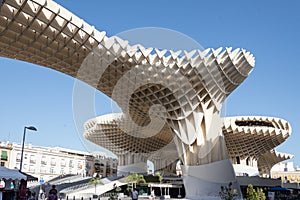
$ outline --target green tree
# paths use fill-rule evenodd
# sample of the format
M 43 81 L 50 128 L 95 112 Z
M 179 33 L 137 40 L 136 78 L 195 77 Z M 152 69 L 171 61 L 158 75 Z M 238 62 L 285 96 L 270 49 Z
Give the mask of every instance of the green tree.
M 111 193 L 110 194 L 109 200 L 118 200 L 118 195 L 121 190 L 121 188 L 120 187 L 116 185 L 116 182 L 113 186 L 113 189 Z
M 266 198 L 266 197 L 262 189 L 263 188 L 257 188 L 256 190 L 254 189 L 252 184 L 249 184 L 247 188 L 246 200 L 265 200 Z
M 232 189 L 231 186 L 232 188 L 232 184 L 231 181 L 228 185 L 228 187 L 221 186 L 221 191 L 219 193 L 220 198 L 223 200 L 233 200 L 237 199 L 238 195 L 238 193 L 236 189 Z
M 143 175 L 139 175 L 139 177 L 137 183 L 146 183 L 146 181 Z
M 97 184 L 102 184 L 102 183 L 99 178 L 91 178 L 88 184 L 90 185 L 94 185 L 95 187 L 95 195 L 96 193 L 96 188 Z
M 247 191 L 246 196 L 247 194 L 246 200 L 257 200 L 258 198 L 257 194 L 255 190 L 256 189 L 254 189 L 252 184 L 249 184 L 247 188 Z
M 132 173 L 127 176 L 126 177 L 127 182 L 131 183 L 133 189 L 133 187 L 136 187 L 136 184 L 139 183 L 146 183 L 146 180 L 145 180 L 143 175 L 140 174 L 140 175 L 136 173 Z
M 264 193 L 262 188 L 257 188 L 257 192 L 258 198 L 260 200 L 266 200 L 266 198 L 265 193 Z
M 162 184 L 163 177 L 160 172 L 156 172 L 157 173 L 155 173 L 157 177 L 158 175 L 159 183 Z M 161 195 L 162 197 L 162 189 L 160 185 L 160 189 Z

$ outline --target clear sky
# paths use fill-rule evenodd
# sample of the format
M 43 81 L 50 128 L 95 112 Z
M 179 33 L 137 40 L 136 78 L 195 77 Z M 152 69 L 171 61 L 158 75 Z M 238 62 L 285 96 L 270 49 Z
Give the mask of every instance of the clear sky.
M 276 150 L 296 155 L 292 160 L 296 165 L 300 165 L 300 126 L 299 122 L 300 106 L 299 101 L 300 71 L 299 67 L 300 43 L 300 2 L 295 0 L 287 1 L 198 1 L 160 1 L 156 0 L 146 1 L 100 1 L 96 0 L 84 1 L 61 0 L 57 2 L 99 30 L 107 32 L 107 36 L 112 36 L 131 29 L 147 27 L 157 27 L 171 29 L 182 33 L 192 38 L 205 48 L 232 47 L 239 47 L 244 48 L 254 54 L 256 61 L 255 68 L 248 78 L 229 96 L 226 102 L 226 116 L 249 115 L 258 115 L 279 117 L 289 121 L 293 129 L 292 134 L 288 140 L 277 148 Z M 38 132 L 28 132 L 26 136 L 26 143 L 30 142 L 34 145 L 51 146 L 58 146 L 80 150 L 85 150 L 78 136 L 81 132 L 77 132 L 73 119 L 72 104 L 72 96 L 74 84 L 74 79 L 58 72 L 42 67 L 22 62 L 4 58 L 0 58 L 0 89 L 1 93 L 0 104 L 0 141 L 21 142 L 24 125 L 33 125 L 38 128 Z M 110 113 L 110 100 L 97 91 L 96 98 L 98 115 Z

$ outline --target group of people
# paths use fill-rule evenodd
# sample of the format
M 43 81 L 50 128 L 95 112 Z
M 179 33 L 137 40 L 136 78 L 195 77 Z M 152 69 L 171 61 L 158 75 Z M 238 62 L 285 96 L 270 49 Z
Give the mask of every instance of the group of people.
M 49 191 L 48 195 L 47 200 L 58 200 L 58 192 L 55 185 L 52 185 L 52 187 Z M 37 196 L 35 191 L 32 191 L 32 193 L 29 189 L 26 193 L 27 198 L 25 199 L 30 200 L 37 200 L 39 199 L 38 196 Z M 40 199 L 44 200 L 46 199 L 46 195 L 44 190 L 41 189 L 40 192 Z
M 131 197 L 132 195 L 132 200 L 138 200 L 139 193 L 138 192 L 136 189 L 137 188 L 133 188 L 132 194 Z M 151 193 L 149 198 L 150 200 L 154 200 L 155 199 L 155 195 L 154 190 L 151 190 Z

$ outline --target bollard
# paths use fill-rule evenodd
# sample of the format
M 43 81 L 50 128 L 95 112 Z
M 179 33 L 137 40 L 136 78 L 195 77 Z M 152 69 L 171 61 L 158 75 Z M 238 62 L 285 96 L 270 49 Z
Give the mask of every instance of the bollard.
M 75 196 L 73 196 L 73 200 L 75 200 Z

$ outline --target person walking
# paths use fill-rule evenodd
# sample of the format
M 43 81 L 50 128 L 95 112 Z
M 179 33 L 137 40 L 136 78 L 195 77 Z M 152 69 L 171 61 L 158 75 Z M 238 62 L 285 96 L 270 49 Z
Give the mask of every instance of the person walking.
M 155 198 L 155 193 L 153 188 L 151 191 L 150 198 L 148 199 L 154 200 Z
M 55 185 L 52 185 L 52 187 L 49 192 L 48 199 L 51 200 L 57 200 L 58 199 L 57 194 L 58 192 Z
M 138 200 L 138 190 L 137 192 L 136 188 L 134 188 L 132 194 L 132 200 Z
M 37 200 L 36 193 L 37 192 L 33 191 L 31 193 L 31 197 L 30 195 L 29 200 Z

